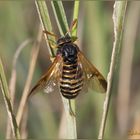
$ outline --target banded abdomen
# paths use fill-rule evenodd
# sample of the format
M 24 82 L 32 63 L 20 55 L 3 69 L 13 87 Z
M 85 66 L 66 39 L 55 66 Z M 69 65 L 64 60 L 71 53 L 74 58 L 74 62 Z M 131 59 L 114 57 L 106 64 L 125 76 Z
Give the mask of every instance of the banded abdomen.
M 79 68 L 77 63 L 77 59 L 73 60 L 75 61 L 69 62 L 67 61 L 63 63 L 62 74 L 60 81 L 60 91 L 64 97 L 68 98 L 69 99 L 75 98 L 78 95 L 81 90 L 83 85 L 82 72 L 80 68 Z

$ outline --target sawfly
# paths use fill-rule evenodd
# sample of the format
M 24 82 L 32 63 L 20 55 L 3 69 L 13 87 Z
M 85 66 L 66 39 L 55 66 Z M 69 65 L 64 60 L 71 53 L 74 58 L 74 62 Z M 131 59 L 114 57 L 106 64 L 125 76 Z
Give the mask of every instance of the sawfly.
M 107 83 L 105 79 L 102 75 L 95 67 L 84 55 L 80 50 L 78 46 L 75 44 L 71 36 L 70 35 L 68 31 L 65 35 L 58 39 L 56 43 L 57 49 L 56 57 L 55 58 L 53 62 L 48 69 L 48 70 L 41 78 L 33 88 L 29 94 L 30 95 L 35 92 L 39 90 L 43 89 L 48 93 L 53 92 L 56 86 L 57 86 L 60 92 L 64 97 L 68 99 L 72 99 L 76 97 L 79 93 L 86 92 L 88 88 L 91 88 L 98 92 L 102 92 L 102 93 L 106 92 L 107 87 Z M 44 31 L 44 32 L 50 35 L 54 35 L 53 34 L 46 31 Z M 72 25 L 72 27 L 76 24 L 76 20 Z

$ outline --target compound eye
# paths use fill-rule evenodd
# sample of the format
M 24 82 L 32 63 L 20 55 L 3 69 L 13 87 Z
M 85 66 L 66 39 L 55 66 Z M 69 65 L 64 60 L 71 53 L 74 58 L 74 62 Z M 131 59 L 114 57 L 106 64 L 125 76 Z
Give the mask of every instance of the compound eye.
M 67 50 L 64 50 L 62 53 L 63 58 L 64 57 L 68 57 L 68 53 Z

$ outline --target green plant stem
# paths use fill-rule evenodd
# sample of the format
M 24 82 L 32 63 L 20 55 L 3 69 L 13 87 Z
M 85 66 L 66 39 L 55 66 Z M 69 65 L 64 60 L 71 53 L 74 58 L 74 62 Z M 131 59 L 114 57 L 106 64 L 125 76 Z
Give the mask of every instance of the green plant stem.
M 75 19 L 78 19 L 79 9 L 79 7 L 80 1 L 75 1 L 74 6 L 73 18 L 73 22 Z M 72 32 L 72 36 L 77 36 L 77 27 L 78 23 L 76 24 L 76 28 L 74 28 L 74 30 Z M 78 22 L 78 20 L 76 21 Z
M 5 103 L 6 107 L 10 122 L 11 122 L 11 127 L 14 135 L 16 139 L 20 139 L 20 135 L 17 123 L 15 117 L 14 113 L 13 112 L 12 106 L 11 104 L 9 91 L 7 83 L 6 78 L 3 67 L 2 62 L 0 57 L 0 85 L 3 95 L 3 96 Z
M 68 30 L 69 29 L 67 20 L 64 9 L 62 2 L 63 1 L 51 1 L 52 7 L 54 12 L 58 27 L 59 27 L 59 28 L 60 33 L 63 37 L 65 34 Z
M 37 0 L 35 2 L 38 14 L 41 22 L 42 28 L 43 31 L 47 31 L 51 33 L 52 33 L 52 27 L 49 15 L 48 9 L 44 0 L 39 1 Z M 55 52 L 56 50 L 52 48 L 49 40 L 53 40 L 51 41 L 55 42 L 55 38 L 51 36 L 44 33 L 45 38 L 46 42 L 49 47 L 48 46 L 50 56 L 53 58 L 55 57 Z M 56 45 L 55 43 L 54 45 Z
M 109 108 L 109 106 L 111 95 L 111 90 L 113 78 L 113 75 L 115 71 L 115 67 L 117 63 L 116 63 L 119 58 L 120 43 L 121 43 L 123 29 L 125 14 L 127 5 L 127 1 L 116 1 L 114 5 L 113 19 L 114 25 L 114 33 L 115 39 L 114 41 L 112 54 L 110 68 L 108 75 L 108 80 L 107 78 L 108 84 L 105 100 L 104 103 L 102 118 L 99 132 L 98 139 L 103 139 L 105 129 L 106 119 L 107 121 L 107 116 Z

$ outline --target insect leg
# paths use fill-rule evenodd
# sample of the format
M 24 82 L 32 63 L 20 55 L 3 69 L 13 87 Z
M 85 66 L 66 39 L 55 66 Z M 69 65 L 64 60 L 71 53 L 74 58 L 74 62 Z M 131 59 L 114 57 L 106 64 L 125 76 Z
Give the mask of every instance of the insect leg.
M 48 35 L 55 37 L 55 39 L 58 39 L 58 36 L 53 33 L 50 32 L 46 30 L 44 30 L 42 31 Z
M 43 33 L 45 33 L 47 36 L 47 39 L 51 48 L 56 49 L 54 48 L 58 48 L 58 46 L 57 46 L 55 41 L 52 39 L 48 37 L 48 35 L 55 37 L 55 40 L 58 39 L 57 35 L 55 35 L 55 34 L 50 32 L 46 30 L 44 30 Z M 54 46 L 54 44 L 55 44 L 55 45 Z

